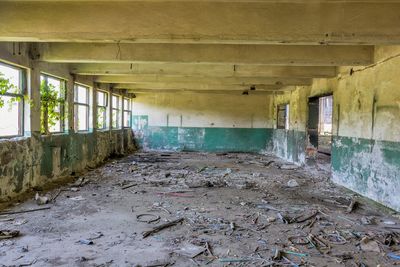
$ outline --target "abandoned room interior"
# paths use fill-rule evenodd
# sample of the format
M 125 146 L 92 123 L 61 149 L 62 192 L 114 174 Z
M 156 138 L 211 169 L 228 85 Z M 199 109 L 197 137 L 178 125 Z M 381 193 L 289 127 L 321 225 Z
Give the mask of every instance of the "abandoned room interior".
M 49 1 L 39 0 L 0 0 L 0 266 L 331 266 L 400 266 L 400 0 L 122 0 L 110 1 L 76 0 Z

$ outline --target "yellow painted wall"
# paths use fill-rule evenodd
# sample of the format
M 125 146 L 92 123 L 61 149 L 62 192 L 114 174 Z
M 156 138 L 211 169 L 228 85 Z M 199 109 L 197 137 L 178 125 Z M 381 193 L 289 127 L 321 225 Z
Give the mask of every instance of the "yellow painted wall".
M 183 93 L 138 94 L 134 102 L 133 111 L 133 115 L 149 115 L 149 126 L 191 127 L 211 127 L 234 128 L 272 128 L 272 123 L 268 118 L 270 113 L 272 96 L 260 95 L 242 95 L 240 91 L 236 95 L 228 94 Z
M 311 86 L 298 87 L 293 91 L 275 97 L 273 102 L 274 110 L 272 119 L 276 118 L 276 105 L 290 103 L 290 130 L 286 134 L 276 130 L 273 137 L 273 151 L 280 156 L 301 163 L 305 163 L 307 158 L 303 156 L 303 149 L 307 146 L 306 125 L 308 118 L 308 98 L 332 93 L 334 98 L 333 117 L 332 170 L 332 177 L 333 181 L 395 209 L 400 211 L 400 199 L 398 195 L 400 188 L 400 46 L 382 46 L 375 48 L 375 64 L 364 67 L 343 67 L 338 69 L 338 76 L 331 79 L 314 79 Z

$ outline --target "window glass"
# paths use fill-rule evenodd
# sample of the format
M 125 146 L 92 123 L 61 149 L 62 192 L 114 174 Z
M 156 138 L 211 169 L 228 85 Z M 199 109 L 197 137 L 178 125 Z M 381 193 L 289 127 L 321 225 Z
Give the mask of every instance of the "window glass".
M 88 102 L 88 88 L 83 86 L 77 85 L 76 84 L 75 91 L 75 102 L 79 103 L 83 103 L 87 104 Z
M 118 108 L 119 106 L 119 96 L 115 95 L 113 95 L 112 98 L 112 104 L 113 108 Z
M 13 66 L 0 63 L 0 73 L 2 74 L 2 78 L 8 80 L 8 81 L 10 85 L 15 86 L 6 92 L 10 93 L 19 93 L 20 91 L 21 77 L 21 69 L 19 69 Z
M 124 119 L 123 126 L 126 127 L 131 127 L 131 100 L 128 98 L 124 98 Z
M 79 104 L 76 108 L 77 118 L 77 122 L 76 120 L 77 126 L 77 130 L 80 131 L 87 131 L 88 129 L 88 107 L 80 105 Z
M 97 102 L 99 106 L 105 106 L 105 93 L 100 91 L 98 91 L 97 94 Z
M 4 137 L 11 136 L 17 136 L 23 134 L 23 113 L 24 97 L 22 93 L 23 73 L 24 73 L 22 69 L 6 64 L 0 62 L 0 136 Z
M 0 119 L 1 123 L 0 124 L 0 136 L 16 136 L 20 134 L 19 131 L 19 123 L 20 125 L 19 116 L 19 110 L 20 102 L 16 102 L 12 101 L 12 97 L 2 96 L 3 100 L 4 100 L 4 104 L 0 109 Z
M 107 125 L 108 125 L 107 120 L 108 108 L 107 110 L 108 104 L 108 93 L 101 91 L 97 91 L 97 104 L 98 102 L 97 109 L 97 129 L 104 129 L 108 128 Z
M 130 103 L 129 99 L 125 98 L 124 99 L 124 110 L 129 110 L 130 108 Z
M 90 108 L 89 101 L 89 91 L 90 91 L 89 87 L 88 87 L 81 85 L 75 84 L 74 95 L 75 102 L 74 105 L 74 122 L 75 130 L 78 131 L 88 131 L 89 129 L 89 112 Z
M 112 128 L 116 129 L 121 128 L 121 97 L 117 95 L 112 95 Z

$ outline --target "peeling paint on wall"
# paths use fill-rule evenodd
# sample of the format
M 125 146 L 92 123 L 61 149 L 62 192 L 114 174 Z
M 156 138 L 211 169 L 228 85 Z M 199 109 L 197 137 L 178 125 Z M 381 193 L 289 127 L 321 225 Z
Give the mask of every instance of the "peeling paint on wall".
M 109 157 L 115 154 L 121 154 L 135 149 L 135 145 L 133 142 L 133 133 L 131 129 L 117 130 L 111 133 L 107 132 L 102 132 L 79 134 L 40 136 L 34 135 L 28 138 L 8 139 L 0 140 L 0 201 L 4 201 L 25 191 L 30 188 L 44 184 L 50 180 L 54 180 L 72 173 L 82 171 L 88 166 L 93 167 L 99 164 Z
M 152 126 L 147 129 L 139 142 L 143 148 L 148 149 L 176 150 L 179 151 L 204 151 L 213 152 L 217 151 L 222 152 L 260 152 L 266 149 L 267 145 L 272 139 L 272 129 L 260 128 L 211 128 L 189 127 L 160 127 Z
M 273 142 L 272 152 L 276 155 L 289 161 L 294 163 L 301 164 L 305 164 L 306 156 L 305 154 L 306 150 L 306 134 L 305 132 L 290 130 L 278 129 L 274 129 L 272 138 Z
M 368 139 L 344 137 L 334 137 L 332 152 L 332 159 L 333 181 L 349 188 L 361 194 L 369 197 L 381 203 L 400 211 L 400 200 L 399 196 L 400 188 L 400 142 L 377 141 Z
M 307 121 L 307 98 L 333 93 L 334 101 L 332 160 L 333 181 L 392 208 L 400 211 L 400 200 L 399 196 L 400 188 L 400 110 L 398 104 L 400 100 L 400 77 L 397 72 L 400 67 L 400 57 L 389 57 L 393 54 L 398 54 L 400 47 L 377 47 L 375 52 L 380 61 L 371 66 L 354 68 L 348 67 L 341 67 L 339 77 L 328 79 L 314 79 L 313 84 L 309 86 L 296 87 L 296 90 L 274 98 L 274 105 L 285 103 L 290 103 L 290 129 L 301 132 L 306 130 L 305 126 Z M 306 138 L 291 139 L 288 132 L 274 131 L 274 152 L 279 156 L 292 161 L 298 156 L 303 159 L 303 153 L 299 145 L 297 151 L 292 149 L 290 142 L 307 142 Z

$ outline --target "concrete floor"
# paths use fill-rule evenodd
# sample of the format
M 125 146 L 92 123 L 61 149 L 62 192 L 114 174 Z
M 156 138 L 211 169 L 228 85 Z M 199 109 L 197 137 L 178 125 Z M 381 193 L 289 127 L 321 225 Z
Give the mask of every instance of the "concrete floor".
M 399 249 L 400 232 L 398 215 L 357 196 L 358 204 L 352 212 L 346 212 L 347 207 L 354 197 L 352 193 L 329 182 L 329 173 L 298 168 L 274 157 L 251 154 L 233 154 L 177 153 L 147 152 L 135 154 L 124 158 L 111 161 L 99 168 L 76 177 L 76 182 L 41 194 L 56 199 L 49 204 L 40 206 L 32 199 L 9 209 L 13 211 L 50 207 L 50 209 L 34 212 L 0 216 L 0 229 L 17 230 L 21 232 L 18 237 L 0 240 L 0 266 L 205 266 L 341 266 L 392 266 L 397 262 L 386 255 Z M 144 231 L 178 218 L 184 218 L 184 222 L 162 230 L 146 238 L 141 237 Z M 155 223 L 139 222 L 136 217 L 141 214 L 152 214 L 161 218 Z M 184 255 L 186 250 L 202 252 L 206 247 L 210 248 L 194 258 Z M 93 244 L 84 244 L 79 240 L 90 240 Z M 283 251 L 278 256 L 276 250 Z

